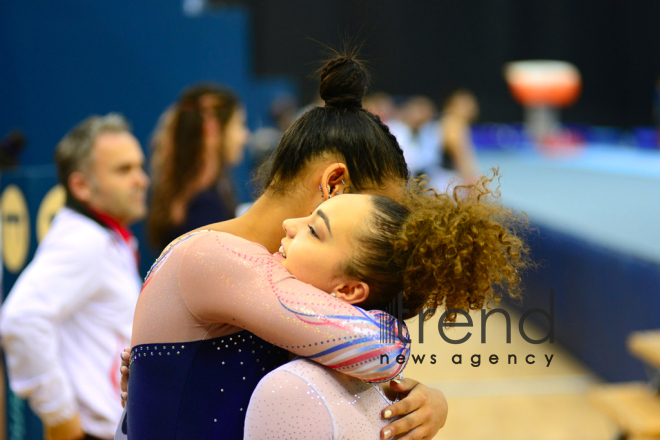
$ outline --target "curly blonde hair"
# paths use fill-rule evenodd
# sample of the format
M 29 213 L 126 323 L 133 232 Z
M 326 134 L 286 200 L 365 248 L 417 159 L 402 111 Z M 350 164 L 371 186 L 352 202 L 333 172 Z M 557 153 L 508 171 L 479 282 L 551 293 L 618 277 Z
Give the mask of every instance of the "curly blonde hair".
M 410 180 L 404 199 L 397 202 L 383 196 L 372 196 L 373 213 L 365 230 L 359 235 L 356 255 L 341 268 L 345 274 L 365 282 L 370 286 L 370 294 L 363 307 L 373 309 L 384 309 L 402 291 L 404 307 L 409 311 L 403 314 L 404 319 L 413 318 L 422 309 L 430 309 L 423 314 L 427 321 L 441 305 L 446 309 L 479 310 L 491 300 L 499 301 L 501 296 L 493 289 L 498 286 L 507 291 L 512 298 L 520 295 L 520 272 L 533 264 L 529 257 L 529 248 L 522 235 L 530 228 L 527 216 L 499 204 L 499 186 L 493 190 L 489 187 L 498 176 L 498 170 L 493 168 L 491 177 L 483 176 L 473 185 L 459 185 L 450 193 L 439 193 L 428 187 L 425 178 Z M 456 313 L 446 315 L 446 321 L 455 321 Z

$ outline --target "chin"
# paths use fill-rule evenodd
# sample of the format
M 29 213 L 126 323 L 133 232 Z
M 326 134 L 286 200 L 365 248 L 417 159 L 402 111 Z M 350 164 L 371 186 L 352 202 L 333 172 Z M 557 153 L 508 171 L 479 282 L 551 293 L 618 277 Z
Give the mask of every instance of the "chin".
M 126 224 L 132 224 L 139 221 L 144 219 L 146 216 L 146 210 L 142 210 L 144 211 L 135 212 L 131 213 L 131 215 L 126 217 L 128 218 L 125 221 Z

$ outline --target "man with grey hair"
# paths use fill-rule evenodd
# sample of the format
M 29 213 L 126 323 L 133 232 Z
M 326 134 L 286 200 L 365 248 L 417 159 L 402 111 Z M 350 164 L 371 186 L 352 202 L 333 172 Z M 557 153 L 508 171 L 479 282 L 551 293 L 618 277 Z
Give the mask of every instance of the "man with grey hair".
M 120 352 L 130 344 L 133 315 L 141 284 L 137 266 L 137 243 L 126 226 L 146 216 L 146 192 L 149 181 L 143 170 L 144 157 L 140 146 L 123 117 L 116 114 L 103 116 L 91 116 L 72 129 L 58 144 L 55 155 L 60 181 L 67 191 L 67 202 L 54 219 L 50 230 L 39 246 L 33 260 L 19 277 L 2 309 L 1 329 L 11 387 L 19 395 L 28 399 L 31 407 L 44 423 L 46 439 L 112 439 L 121 414 L 119 378 Z

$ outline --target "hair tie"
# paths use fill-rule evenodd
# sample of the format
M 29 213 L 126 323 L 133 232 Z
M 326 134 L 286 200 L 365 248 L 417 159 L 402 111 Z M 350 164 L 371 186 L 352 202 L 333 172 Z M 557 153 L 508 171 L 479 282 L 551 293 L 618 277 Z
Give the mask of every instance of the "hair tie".
M 361 100 L 357 95 L 347 94 L 325 100 L 325 107 L 343 107 L 362 108 L 362 104 Z

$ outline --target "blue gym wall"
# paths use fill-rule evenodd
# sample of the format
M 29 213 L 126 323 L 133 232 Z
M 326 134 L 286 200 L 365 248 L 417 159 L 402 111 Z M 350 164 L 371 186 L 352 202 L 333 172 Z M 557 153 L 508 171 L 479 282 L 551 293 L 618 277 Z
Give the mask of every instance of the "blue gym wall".
M 186 85 L 199 81 L 212 80 L 230 87 L 241 96 L 248 110 L 250 127 L 257 128 L 267 117 L 267 108 L 270 98 L 285 91 L 296 92 L 291 82 L 277 78 L 255 79 L 252 74 L 252 64 L 250 17 L 246 9 L 235 7 L 208 11 L 196 16 L 184 16 L 181 0 L 162 0 L 97 2 L 79 1 L 55 2 L 30 0 L 18 2 L 0 2 L 0 136 L 17 127 L 26 134 L 29 144 L 21 157 L 21 164 L 26 165 L 51 163 L 54 146 L 67 130 L 92 113 L 122 112 L 131 122 L 136 135 L 147 150 L 149 137 L 160 115 Z

